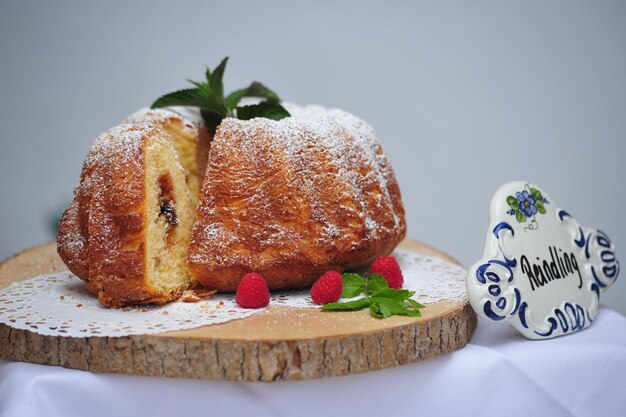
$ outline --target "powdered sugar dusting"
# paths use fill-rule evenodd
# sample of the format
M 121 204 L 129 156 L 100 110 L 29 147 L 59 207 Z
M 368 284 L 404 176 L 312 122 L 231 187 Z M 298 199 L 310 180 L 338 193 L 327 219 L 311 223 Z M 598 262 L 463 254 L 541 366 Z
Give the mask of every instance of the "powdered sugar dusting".
M 139 150 L 144 137 L 150 130 L 149 126 L 123 124 L 110 129 L 99 136 L 92 145 L 84 162 L 80 182 L 74 191 L 75 198 L 64 213 L 61 221 L 58 242 L 59 251 L 70 268 L 78 273 L 85 279 L 89 268 L 87 264 L 87 218 L 90 207 L 90 200 L 98 198 L 105 188 L 106 178 L 111 172 L 120 172 L 125 169 L 132 173 L 141 173 L 142 158 Z
M 171 109 L 155 109 L 143 108 L 137 111 L 125 119 L 122 123 L 140 125 L 148 124 L 159 127 L 166 125 L 172 121 L 177 121 L 184 125 L 187 130 L 186 134 L 197 136 L 197 129 L 196 125 L 203 122 L 198 120 L 185 117 L 184 114 L 193 114 L 190 109 L 186 112 L 182 113 L 182 107 Z M 181 112 L 173 111 L 177 109 Z
M 372 181 L 379 185 L 383 195 L 378 195 L 378 203 L 392 208 L 393 204 L 389 191 L 390 171 L 384 171 L 379 168 L 388 163 L 372 127 L 357 117 L 344 111 L 337 109 L 327 110 L 320 106 L 313 106 L 299 107 L 287 104 L 287 108 L 293 116 L 291 122 L 296 125 L 301 124 L 305 130 L 317 133 L 321 139 L 321 145 L 328 149 L 334 158 L 332 162 L 339 167 L 339 176 L 345 178 L 355 191 L 361 204 L 362 214 L 368 234 L 368 238 L 376 238 L 379 229 L 385 227 L 373 218 L 363 198 L 362 173 L 350 168 L 356 166 L 366 166 L 371 168 L 366 175 L 374 177 Z M 395 210 L 390 210 L 394 220 L 394 228 L 399 228 L 400 220 Z
M 98 243 L 103 262 L 111 262 L 124 249 L 120 247 L 119 226 L 114 220 L 112 212 L 122 207 L 133 207 L 138 205 L 144 197 L 143 179 L 145 154 L 155 146 L 169 145 L 168 139 L 160 129 L 148 123 L 133 123 L 116 126 L 101 134 L 94 142 L 85 159 L 79 184 L 74 191 L 75 198 L 64 213 L 60 223 L 58 242 L 59 253 L 70 269 L 83 279 L 89 279 L 89 272 L 93 267 L 88 249 L 94 238 Z M 129 208 L 125 215 L 131 215 Z
M 141 125 L 123 124 L 110 129 L 98 137 L 93 144 L 89 152 L 85 161 L 85 166 L 90 167 L 99 167 L 103 166 L 120 165 L 126 166 L 133 165 L 137 165 L 136 153 L 143 141 L 148 129 Z
M 391 250 L 405 234 L 404 213 L 395 176 L 371 126 L 354 116 L 339 109 L 329 110 L 319 106 L 301 107 L 285 104 L 291 116 L 278 121 L 260 118 L 250 120 L 226 119 L 222 121 L 213 140 L 198 218 L 194 231 L 189 259 L 192 264 L 206 266 L 212 270 L 235 265 L 265 271 L 275 265 L 294 263 L 317 265 L 337 264 L 348 267 L 358 265 L 378 254 Z M 278 251 L 281 255 L 273 257 L 257 255 L 269 249 Z

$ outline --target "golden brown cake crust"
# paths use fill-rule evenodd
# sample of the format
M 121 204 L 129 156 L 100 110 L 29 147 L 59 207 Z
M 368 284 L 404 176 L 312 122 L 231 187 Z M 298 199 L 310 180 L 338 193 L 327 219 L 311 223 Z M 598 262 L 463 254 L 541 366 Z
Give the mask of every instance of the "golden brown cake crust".
M 290 109 L 293 116 L 277 122 L 266 119 L 241 120 L 225 119 L 219 127 L 212 144 L 188 257 L 190 269 L 200 284 L 223 291 L 235 291 L 242 276 L 251 271 L 262 273 L 271 289 L 298 288 L 309 286 L 325 271 L 350 269 L 370 264 L 378 256 L 390 253 L 406 234 L 404 211 L 397 182 L 390 165 L 371 128 L 358 118 L 338 110 L 328 110 L 317 107 L 295 108 Z
M 60 219 L 58 238 L 58 253 L 71 271 L 84 280 L 89 282 L 90 291 L 97 292 L 101 303 L 110 307 L 117 307 L 132 303 L 163 303 L 172 298 L 149 290 L 146 284 L 145 269 L 145 217 L 144 156 L 146 144 L 160 131 L 153 127 L 126 124 L 110 129 L 97 139 L 86 158 L 81 175 L 81 181 L 75 192 L 75 197 Z

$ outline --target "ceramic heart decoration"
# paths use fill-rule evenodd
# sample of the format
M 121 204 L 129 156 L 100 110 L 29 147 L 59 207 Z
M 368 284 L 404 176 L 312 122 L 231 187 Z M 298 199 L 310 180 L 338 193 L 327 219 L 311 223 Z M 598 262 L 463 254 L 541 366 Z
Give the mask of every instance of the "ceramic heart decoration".
M 605 233 L 595 229 L 582 227 L 565 211 L 559 208 L 553 199 L 538 186 L 525 182 L 510 182 L 497 190 L 491 202 L 489 213 L 489 228 L 482 259 L 469 268 L 467 280 L 467 292 L 472 307 L 481 318 L 498 322 L 509 322 L 526 337 L 534 339 L 549 338 L 572 333 L 590 326 L 596 315 L 600 294 L 614 282 L 619 273 L 619 263 L 615 255 L 615 248 Z

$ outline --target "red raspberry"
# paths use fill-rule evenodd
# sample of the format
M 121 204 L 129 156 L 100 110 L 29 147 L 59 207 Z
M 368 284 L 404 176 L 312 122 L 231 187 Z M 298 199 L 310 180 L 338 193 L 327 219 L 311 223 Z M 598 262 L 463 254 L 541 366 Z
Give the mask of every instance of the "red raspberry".
M 387 281 L 390 288 L 398 289 L 403 286 L 404 280 L 401 270 L 395 258 L 391 256 L 380 256 L 375 260 L 370 269 L 370 272 L 377 273 L 383 276 Z
M 236 301 L 239 306 L 243 308 L 259 308 L 267 306 L 269 304 L 270 294 L 264 277 L 258 273 L 252 272 L 244 275 L 239 285 L 236 295 Z
M 335 271 L 328 271 L 318 278 L 313 285 L 311 289 L 311 297 L 316 304 L 324 304 L 337 301 L 341 296 L 343 288 L 341 275 Z

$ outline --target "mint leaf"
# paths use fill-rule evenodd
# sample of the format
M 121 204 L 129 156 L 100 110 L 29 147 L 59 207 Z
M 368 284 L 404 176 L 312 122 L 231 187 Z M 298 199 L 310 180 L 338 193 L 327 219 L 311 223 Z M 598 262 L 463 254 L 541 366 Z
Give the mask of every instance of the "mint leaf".
M 382 288 L 371 295 L 372 298 L 379 299 L 385 299 L 396 300 L 401 301 L 409 299 L 416 292 L 403 289 Z
M 360 310 L 368 307 L 372 304 L 372 300 L 369 298 L 360 299 L 346 302 L 337 302 L 325 304 L 322 306 L 322 310 L 326 311 L 335 310 L 339 311 L 342 310 Z
M 215 131 L 225 116 L 205 109 L 201 109 L 201 115 L 204 121 L 207 126 L 211 131 Z
M 271 102 L 279 103 L 280 99 L 277 94 L 259 82 L 255 81 L 247 87 L 243 89 L 237 90 L 230 94 L 226 99 L 227 108 L 232 111 L 244 97 L 253 97 L 264 98 Z
M 408 305 L 403 301 L 384 299 L 376 299 L 370 307 L 370 311 L 374 317 L 381 318 L 386 318 L 392 315 L 399 315 L 415 317 L 420 317 L 421 313 L 418 309 Z
M 378 302 L 374 302 L 376 303 L 372 303 L 370 307 L 370 311 L 373 316 L 377 318 L 386 318 L 391 316 L 392 315 L 392 311 L 387 304 Z
M 226 111 L 226 106 L 224 97 L 223 75 L 229 58 L 225 57 L 218 66 L 213 72 L 210 77 L 209 85 L 214 96 L 223 106 Z
M 413 299 L 410 298 L 406 300 L 410 305 L 416 308 L 424 308 L 425 306 Z
M 233 92 L 227 97 L 226 98 L 226 105 L 229 110 L 230 111 L 234 110 L 242 99 L 245 97 L 250 97 L 247 95 L 248 89 L 249 88 L 243 88 L 245 89 L 240 89 Z
M 194 85 L 197 89 L 199 94 L 204 98 L 208 100 L 212 97 L 211 90 L 209 84 L 205 83 L 197 82 L 193 80 L 187 79 L 186 81 Z
M 197 89 L 182 89 L 159 97 L 151 106 L 152 109 L 178 105 L 183 106 L 188 106 L 201 107 L 205 104 L 206 100 Z
M 418 309 L 407 309 L 405 306 L 405 309 L 401 312 L 397 312 L 393 314 L 398 315 L 400 315 L 412 317 L 421 317 L 421 311 Z
M 213 95 L 206 100 L 204 105 L 203 108 L 204 109 L 208 110 L 220 115 L 222 119 L 228 116 L 228 113 L 226 109 L 224 104 L 219 102 Z
M 341 297 L 344 298 L 352 298 L 357 296 L 361 294 L 364 290 L 366 281 L 359 274 L 353 273 L 343 273 L 342 276 L 343 291 Z
M 389 288 L 388 284 L 386 280 L 382 275 L 375 273 L 369 273 L 367 281 L 367 290 L 366 288 L 367 295 L 371 295 L 384 288 Z
M 275 120 L 280 120 L 291 115 L 280 104 L 268 101 L 264 101 L 258 104 L 236 107 L 236 115 L 238 119 L 244 120 L 248 120 L 259 117 Z
M 261 83 L 254 80 L 248 88 L 246 97 L 255 97 L 264 98 L 271 102 L 278 103 L 280 102 L 280 99 L 276 93 Z
M 152 104 L 151 109 L 172 106 L 181 106 L 198 107 L 208 127 L 214 131 L 224 118 L 237 116 L 241 119 L 246 120 L 257 117 L 263 117 L 278 120 L 291 115 L 279 104 L 280 100 L 277 94 L 259 82 L 254 82 L 244 89 L 237 90 L 225 98 L 224 93 L 223 77 L 228 61 L 226 56 L 213 71 L 207 66 L 205 72 L 206 82 L 199 82 L 187 79 L 195 88 L 184 89 L 161 96 Z M 253 106 L 236 107 L 243 97 L 258 97 L 266 100 Z
M 388 287 L 385 278 L 378 274 L 372 272 L 366 282 L 359 274 L 353 273 L 344 273 L 342 276 L 342 282 L 344 286 L 342 297 L 347 298 L 359 295 L 366 288 L 367 295 L 365 298 L 344 302 L 329 303 L 322 306 L 323 311 L 360 310 L 369 307 L 371 315 L 377 318 L 385 318 L 395 315 L 401 315 L 415 317 L 421 317 L 419 309 L 425 306 L 410 298 L 416 293 L 406 289 L 393 289 Z

